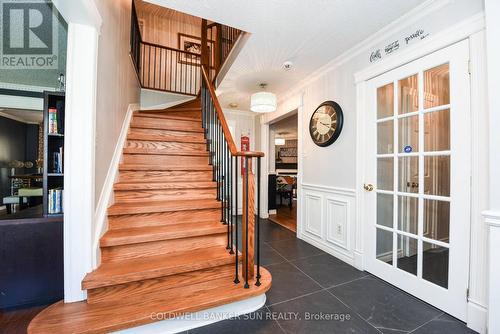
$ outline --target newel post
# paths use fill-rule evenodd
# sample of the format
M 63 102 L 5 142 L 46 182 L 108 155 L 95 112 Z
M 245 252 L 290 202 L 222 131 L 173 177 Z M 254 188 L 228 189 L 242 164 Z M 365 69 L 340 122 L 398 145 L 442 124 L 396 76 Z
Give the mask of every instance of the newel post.
M 208 28 L 207 21 L 206 19 L 202 19 L 201 30 L 201 64 L 207 69 L 209 69 L 209 54 L 207 36 L 207 32 Z
M 242 217 L 242 257 L 243 259 L 242 274 L 245 279 L 246 274 L 246 270 L 248 267 L 248 280 L 252 279 L 254 276 L 254 258 L 255 232 L 254 234 L 255 228 L 255 176 L 249 168 L 245 168 L 245 172 L 243 175 L 243 194 Z M 248 219 L 248 225 L 246 224 Z M 248 240 L 248 245 L 246 241 L 246 240 Z

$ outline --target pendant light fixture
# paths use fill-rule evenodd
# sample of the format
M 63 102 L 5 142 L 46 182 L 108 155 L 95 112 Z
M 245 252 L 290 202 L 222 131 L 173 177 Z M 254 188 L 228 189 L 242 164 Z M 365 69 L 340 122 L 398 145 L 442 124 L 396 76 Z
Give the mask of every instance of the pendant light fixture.
M 272 112 L 276 110 L 277 106 L 277 102 L 276 95 L 270 92 L 263 91 L 268 84 L 262 83 L 259 85 L 262 91 L 255 93 L 251 95 L 251 105 L 250 109 L 254 112 L 263 113 Z

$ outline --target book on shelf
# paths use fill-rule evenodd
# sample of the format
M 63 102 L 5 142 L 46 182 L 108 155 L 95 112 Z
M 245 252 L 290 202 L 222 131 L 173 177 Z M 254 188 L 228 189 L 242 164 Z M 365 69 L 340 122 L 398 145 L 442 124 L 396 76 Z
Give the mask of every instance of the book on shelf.
M 49 108 L 48 113 L 48 130 L 49 134 L 58 134 L 58 113 L 56 108 Z
M 48 214 L 58 214 L 63 213 L 63 189 L 61 188 L 56 188 L 52 189 L 49 189 L 48 194 Z
M 59 100 L 56 102 L 57 118 L 57 126 L 58 134 L 64 134 L 64 115 L 65 115 L 64 111 L 64 107 L 65 103 L 64 100 Z
M 53 152 L 52 155 L 52 163 L 53 169 L 52 167 L 52 172 L 58 174 L 62 174 L 63 172 L 63 147 L 59 147 L 58 151 Z

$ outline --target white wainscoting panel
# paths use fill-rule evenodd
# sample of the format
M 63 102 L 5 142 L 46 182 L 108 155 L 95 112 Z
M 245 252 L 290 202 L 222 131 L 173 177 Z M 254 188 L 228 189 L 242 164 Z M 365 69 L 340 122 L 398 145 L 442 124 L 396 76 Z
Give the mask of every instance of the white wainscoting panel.
M 302 190 L 302 201 L 304 209 L 298 223 L 298 237 L 303 240 L 350 264 L 354 264 L 354 260 L 353 247 L 355 234 L 356 204 L 356 193 L 354 189 L 349 189 L 307 184 L 303 183 L 301 188 Z
M 350 235 L 349 216 L 349 201 L 332 197 L 328 197 L 325 199 L 326 203 L 326 217 L 325 221 L 326 229 L 326 241 L 344 249 L 348 251 L 350 250 L 350 244 L 348 236 Z
M 305 193 L 304 196 L 305 209 L 304 212 L 305 232 L 315 237 L 322 239 L 323 234 L 322 231 L 322 196 L 312 193 Z

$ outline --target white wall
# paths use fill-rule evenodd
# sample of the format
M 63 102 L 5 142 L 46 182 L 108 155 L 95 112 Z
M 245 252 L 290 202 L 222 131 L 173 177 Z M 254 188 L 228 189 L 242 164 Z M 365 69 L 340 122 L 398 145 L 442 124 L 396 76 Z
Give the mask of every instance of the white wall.
M 356 210 L 359 205 L 356 194 L 358 190 L 356 149 L 357 135 L 356 127 L 357 115 L 356 90 L 354 74 L 370 66 L 370 53 L 380 48 L 384 58 L 395 57 L 406 48 L 418 45 L 420 40 L 412 40 L 407 45 L 403 38 L 422 28 L 430 37 L 462 21 L 482 13 L 483 9 L 483 0 L 437 1 L 428 11 L 424 10 L 416 11 L 392 24 L 332 61 L 305 80 L 297 84 L 287 96 L 281 98 L 277 112 L 263 116 L 262 123 L 267 123 L 302 105 L 298 123 L 302 123 L 302 189 L 300 198 L 302 209 L 299 215 L 298 236 L 340 258 L 347 262 L 362 268 L 362 248 L 355 244 L 362 232 L 357 226 Z M 344 126 L 341 136 L 333 145 L 323 148 L 316 146 L 310 138 L 308 131 L 309 120 L 316 107 L 325 100 L 334 100 L 340 104 L 344 113 Z M 471 249 L 471 265 L 476 265 L 470 270 L 475 272 L 471 282 L 471 299 L 481 311 L 475 329 L 484 331 L 484 318 L 486 303 L 486 287 L 484 257 L 486 241 L 482 227 L 473 226 L 475 249 Z M 400 40 L 400 49 L 389 56 L 384 55 L 384 47 L 396 40 Z M 475 203 L 473 215 L 477 217 L 485 205 L 483 197 Z M 487 189 L 476 187 L 476 191 L 487 191 Z M 470 225 L 476 225 L 477 221 L 474 217 Z M 486 158 L 480 155 L 479 160 Z
M 240 149 L 240 139 L 242 135 L 250 135 L 250 151 L 261 151 L 260 136 L 260 123 L 258 115 L 252 112 L 232 109 L 223 109 L 224 114 L 229 127 L 238 150 Z M 238 213 L 241 214 L 242 202 L 242 188 L 241 165 L 241 158 L 238 161 L 238 184 Z M 253 159 L 253 172 L 256 173 L 257 171 L 255 163 L 255 159 Z
M 95 154 L 95 191 L 96 199 L 99 199 L 105 179 L 129 104 L 138 103 L 140 91 L 138 82 L 129 55 L 131 0 L 103 0 L 95 2 L 103 21 L 98 43 L 97 86 L 97 98 Z

